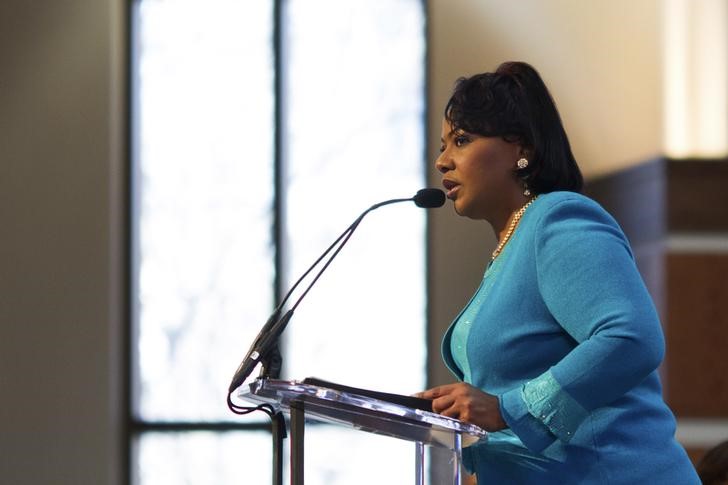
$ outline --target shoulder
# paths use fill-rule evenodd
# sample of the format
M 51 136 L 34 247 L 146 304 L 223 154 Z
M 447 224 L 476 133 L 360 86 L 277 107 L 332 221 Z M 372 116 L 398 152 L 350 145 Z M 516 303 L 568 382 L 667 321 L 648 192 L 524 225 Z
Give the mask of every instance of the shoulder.
M 600 244 L 617 244 L 628 248 L 629 244 L 625 235 L 618 223 L 600 204 L 586 196 L 573 192 L 552 192 L 540 195 L 533 205 L 531 228 L 537 240 L 546 246 L 549 242 L 558 243 L 559 247 L 567 246 L 571 248 L 575 244 L 596 250 Z
M 537 201 L 542 210 L 550 210 L 561 206 L 576 207 L 582 207 L 586 209 L 593 209 L 604 211 L 604 209 L 594 200 L 580 193 L 565 191 L 557 191 L 539 195 Z
M 548 222 L 548 223 L 572 221 L 585 219 L 598 221 L 613 226 L 619 226 L 613 217 L 598 203 L 592 199 L 576 192 L 558 191 L 540 195 L 533 205 L 533 212 L 534 218 L 540 223 Z

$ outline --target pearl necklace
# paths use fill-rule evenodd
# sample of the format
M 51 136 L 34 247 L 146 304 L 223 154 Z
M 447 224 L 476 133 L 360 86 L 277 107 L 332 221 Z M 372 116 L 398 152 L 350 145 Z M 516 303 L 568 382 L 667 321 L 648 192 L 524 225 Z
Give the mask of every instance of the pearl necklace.
M 509 240 L 513 233 L 520 220 L 529 206 L 539 197 L 535 196 L 516 212 L 513 217 L 507 231 L 505 235 L 498 244 L 496 248 L 492 253 L 491 260 L 494 260 L 501 252 L 506 244 Z

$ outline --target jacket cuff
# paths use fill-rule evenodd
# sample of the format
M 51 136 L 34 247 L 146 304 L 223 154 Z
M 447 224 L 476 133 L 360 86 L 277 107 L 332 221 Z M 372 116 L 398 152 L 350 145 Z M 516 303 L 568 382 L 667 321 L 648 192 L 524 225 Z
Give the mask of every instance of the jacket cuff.
M 499 397 L 500 410 L 503 418 L 509 427 L 530 451 L 537 453 L 541 452 L 557 439 L 542 422 L 534 417 L 530 412 L 523 398 L 523 392 L 521 387 L 506 392 Z
M 539 420 L 562 442 L 569 442 L 579 426 L 588 415 L 587 411 L 562 388 L 549 370 L 535 379 L 526 383 L 523 387 L 522 396 L 529 413 L 534 417 Z

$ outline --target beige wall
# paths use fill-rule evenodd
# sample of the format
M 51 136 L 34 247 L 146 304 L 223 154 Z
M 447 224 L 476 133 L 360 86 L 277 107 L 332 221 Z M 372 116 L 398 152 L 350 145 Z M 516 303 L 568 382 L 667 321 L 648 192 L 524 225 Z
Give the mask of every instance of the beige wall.
M 496 0 L 429 0 L 430 17 L 431 100 L 433 118 L 440 115 L 456 77 L 494 69 L 502 61 L 519 60 L 529 62 L 540 71 L 556 100 L 578 161 L 586 176 L 601 175 L 662 153 L 662 78 L 661 43 L 662 5 L 661 0 L 591 0 L 522 0 L 511 2 Z M 439 119 L 433 119 L 430 128 L 439 132 Z
M 2 0 L 0 8 L 0 256 L 0 482 L 11 484 L 120 484 L 120 349 L 119 326 L 120 314 L 120 175 L 121 149 L 119 104 L 121 1 L 81 0 Z

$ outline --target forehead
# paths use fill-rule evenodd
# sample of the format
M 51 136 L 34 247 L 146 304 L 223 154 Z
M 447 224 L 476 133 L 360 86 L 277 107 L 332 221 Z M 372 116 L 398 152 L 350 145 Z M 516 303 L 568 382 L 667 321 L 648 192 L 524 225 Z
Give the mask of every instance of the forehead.
M 469 136 L 480 137 L 480 135 L 465 130 L 456 126 L 443 118 L 441 126 L 441 141 L 451 140 L 453 137 L 458 136 L 465 134 L 468 134 Z
M 442 139 L 445 139 L 450 137 L 457 131 L 450 122 L 449 122 L 444 118 L 443 117 L 441 124 L 441 135 Z

